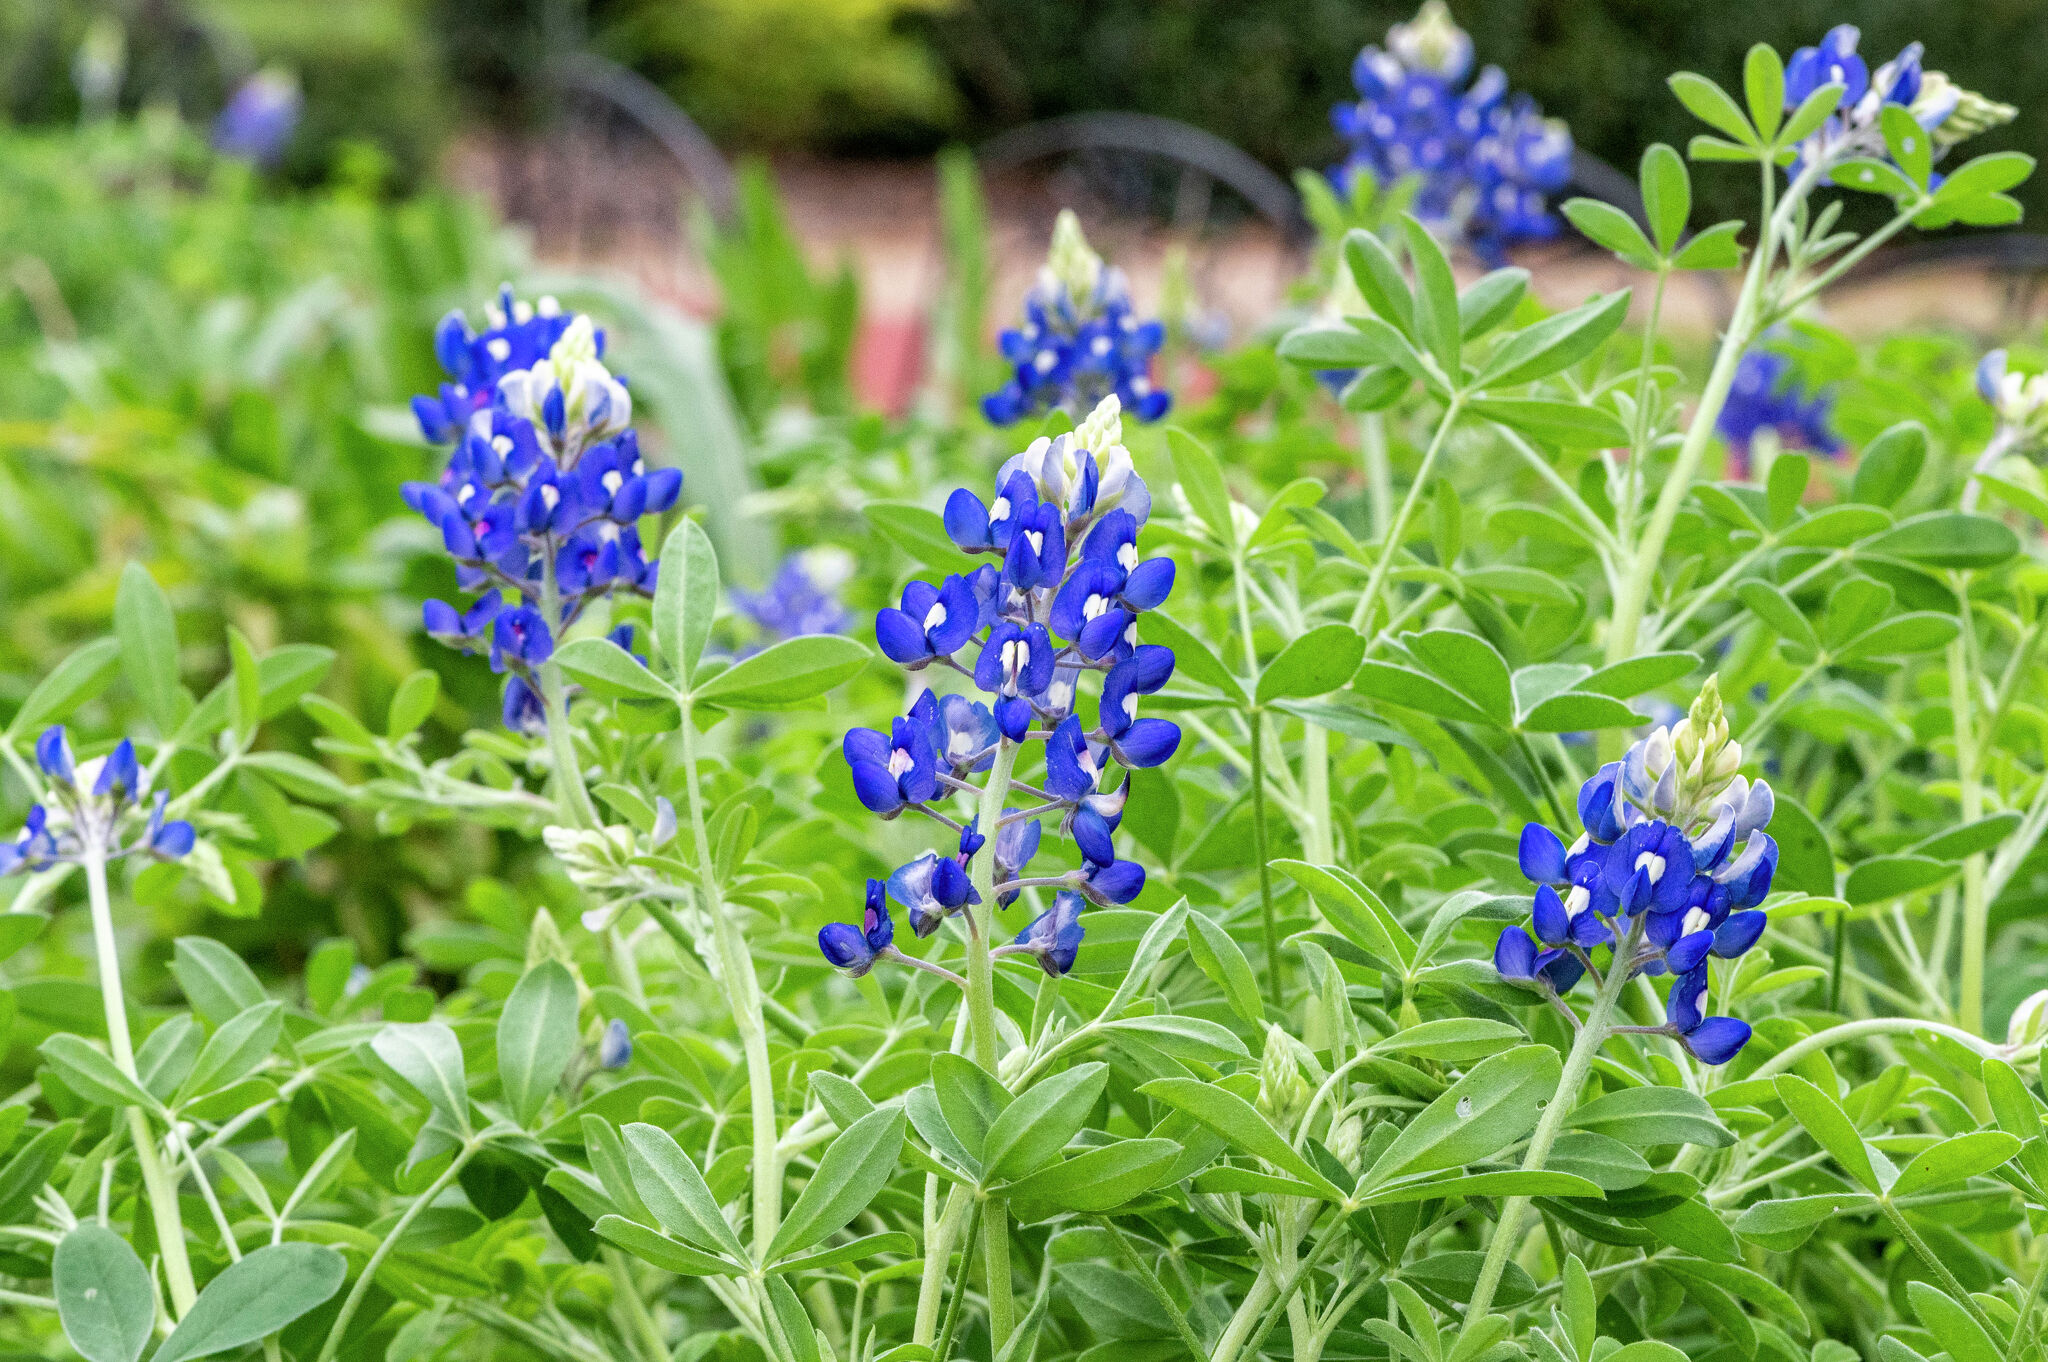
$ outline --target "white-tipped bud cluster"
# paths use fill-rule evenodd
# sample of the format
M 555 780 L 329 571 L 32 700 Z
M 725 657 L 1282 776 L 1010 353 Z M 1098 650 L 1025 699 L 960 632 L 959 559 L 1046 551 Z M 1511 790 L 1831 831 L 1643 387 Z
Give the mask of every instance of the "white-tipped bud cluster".
M 1362 1118 L 1354 1113 L 1337 1122 L 1330 1133 L 1328 1146 L 1335 1157 L 1347 1168 L 1355 1172 L 1359 1171 L 1358 1158 L 1363 1145 L 1364 1125 Z
M 1103 269 L 1103 259 L 1089 246 L 1077 216 L 1071 209 L 1062 209 L 1057 217 L 1045 269 L 1051 283 L 1064 294 L 1068 305 L 1077 313 L 1083 313 L 1091 307 Z
M 1948 111 L 1933 128 L 1932 137 L 1937 147 L 1944 149 L 2014 120 L 2017 116 L 2017 108 L 1956 85 L 1941 71 L 1928 71 L 1923 76 L 1921 89 L 1910 110 L 1925 125 L 1927 119 L 1946 107 Z
M 546 359 L 530 368 L 504 375 L 498 387 L 509 411 L 529 421 L 564 471 L 571 468 L 584 450 L 623 431 L 631 423 L 632 403 L 626 386 L 613 377 L 599 357 L 595 329 L 587 316 L 577 315 L 555 343 Z
M 1412 21 L 1392 26 L 1387 33 L 1387 49 L 1407 68 L 1432 72 L 1446 79 L 1455 79 L 1469 68 L 1473 59 L 1474 45 L 1471 36 L 1458 26 L 1443 0 L 1427 0 Z
M 578 888 L 594 893 L 630 887 L 638 877 L 629 862 L 637 853 L 634 834 L 629 827 L 615 825 L 596 830 L 582 830 L 557 826 L 543 828 L 543 840 Z

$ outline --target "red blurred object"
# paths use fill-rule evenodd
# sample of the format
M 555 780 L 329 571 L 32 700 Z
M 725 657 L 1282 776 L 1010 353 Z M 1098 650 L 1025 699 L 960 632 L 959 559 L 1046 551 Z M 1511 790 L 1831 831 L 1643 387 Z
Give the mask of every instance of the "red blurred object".
M 851 378 L 856 400 L 860 405 L 898 418 L 908 411 L 923 371 L 925 340 L 925 320 L 915 315 L 893 317 L 870 317 L 863 319 L 855 339 L 851 364 Z

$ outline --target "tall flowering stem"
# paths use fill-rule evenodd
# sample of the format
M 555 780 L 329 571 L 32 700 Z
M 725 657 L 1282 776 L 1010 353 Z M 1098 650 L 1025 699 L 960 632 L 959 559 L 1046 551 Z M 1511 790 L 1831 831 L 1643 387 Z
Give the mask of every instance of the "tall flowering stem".
M 1758 906 L 1768 893 L 1778 859 L 1777 845 L 1764 830 L 1775 807 L 1770 786 L 1739 776 L 1743 748 L 1730 738 L 1715 679 L 1710 678 L 1684 720 L 1655 729 L 1583 784 L 1577 805 L 1584 831 L 1568 849 L 1559 834 L 1540 824 L 1527 825 L 1520 841 L 1521 870 L 1535 884 L 1531 930 L 1515 925 L 1502 931 L 1494 953 L 1496 970 L 1565 1013 L 1578 1032 L 1557 1086 L 1525 1150 L 1523 1170 L 1542 1171 L 1600 1049 L 1615 1034 L 1614 1017 L 1623 993 L 1636 978 L 1672 975 L 1664 1024 L 1656 1029 L 1706 1065 L 1726 1064 L 1748 1041 L 1752 1028 L 1736 1018 L 1707 1016 L 1710 959 L 1738 959 L 1756 944 L 1768 922 Z M 1528 1198 L 1505 1201 L 1464 1321 L 1468 1332 L 1485 1316 L 1519 1237 Z M 1597 969 L 1593 952 L 1610 952 L 1592 1004 L 1582 1019 L 1566 1000 L 1582 978 Z
M 851 729 L 842 746 L 862 805 L 886 820 L 914 813 L 942 826 L 951 846 L 922 855 L 868 886 L 861 924 L 833 923 L 818 934 L 827 961 L 856 978 L 886 960 L 954 980 L 964 991 L 968 1047 L 976 1064 L 999 1077 L 1005 1069 L 993 983 L 995 962 L 1006 955 L 1030 958 L 1054 979 L 1071 970 L 1082 940 L 1086 906 L 1129 903 L 1144 887 L 1143 867 L 1117 856 L 1114 841 L 1130 790 L 1129 771 L 1160 765 L 1176 751 L 1181 731 L 1170 721 L 1138 715 L 1139 700 L 1164 686 L 1175 668 L 1171 650 L 1138 641 L 1142 615 L 1165 601 L 1175 578 L 1171 559 L 1141 559 L 1136 543 L 1152 501 L 1123 444 L 1120 400 L 1111 393 L 1072 432 L 1037 440 L 999 470 L 992 501 L 963 488 L 951 494 L 943 517 L 948 534 L 962 551 L 998 560 L 935 584 L 914 580 L 875 623 L 882 652 L 912 673 L 952 672 L 985 698 L 925 689 L 887 731 Z M 1014 1324 L 1006 1205 L 987 1197 L 974 1224 L 986 1256 L 991 1329 L 999 1350 Z M 930 1338 L 951 1243 L 972 1208 L 964 1197 L 950 1196 L 943 1215 L 928 1216 L 927 1265 L 917 1315 L 920 1342 Z M 961 977 L 897 947 L 891 902 L 906 911 L 914 937 L 925 938 L 956 922 L 966 959 Z M 1055 814 L 1080 863 L 1061 873 L 1026 874 L 1044 839 L 1041 818 Z M 1006 942 L 998 942 L 998 911 L 1037 888 L 1054 890 L 1053 903 Z M 1100 677 L 1092 726 L 1084 726 L 1082 684 L 1090 674 Z M 1020 758 L 1042 752 L 1043 774 L 1020 778 Z M 1112 762 L 1124 773 L 1108 790 Z
M 139 857 L 173 861 L 188 855 L 197 840 L 191 823 L 167 819 L 168 792 L 160 790 L 149 800 L 150 779 L 129 741 L 123 740 L 107 756 L 76 762 L 65 728 L 56 725 L 43 733 L 36 746 L 36 772 L 50 802 L 34 804 L 19 840 L 0 843 L 0 874 L 41 871 L 56 865 L 76 865 L 84 870 L 108 1040 L 114 1063 L 125 1077 L 140 1084 L 121 977 L 107 868 L 116 858 Z M 174 1316 L 183 1318 L 197 1297 L 177 1195 L 178 1181 L 164 1164 L 146 1113 L 138 1107 L 127 1107 L 125 1118 L 155 1226 Z

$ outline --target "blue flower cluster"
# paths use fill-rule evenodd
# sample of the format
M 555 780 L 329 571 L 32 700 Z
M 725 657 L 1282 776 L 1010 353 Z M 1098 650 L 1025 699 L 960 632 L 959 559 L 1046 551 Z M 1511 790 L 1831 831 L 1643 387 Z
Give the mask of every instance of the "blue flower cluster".
M 148 772 L 140 765 L 132 743 L 124 738 L 107 756 L 76 762 L 64 726 L 52 726 L 41 735 L 35 749 L 36 763 L 47 783 L 53 811 L 41 802 L 32 805 L 21 836 L 13 842 L 0 842 L 0 876 L 20 871 L 37 872 L 59 863 L 75 863 L 88 856 L 104 860 L 130 855 L 145 855 L 170 861 L 184 857 L 195 847 L 195 830 L 188 821 L 167 819 L 168 792 L 158 789 L 151 798 Z M 141 811 L 146 799 L 148 812 L 138 827 L 122 827 L 128 813 Z
M 842 549 L 818 547 L 786 555 L 768 586 L 758 593 L 733 588 L 729 593 L 734 609 L 754 622 L 767 643 L 804 635 L 845 633 L 853 621 L 837 593 L 852 574 L 852 560 Z
M 658 569 L 645 556 L 637 526 L 642 517 L 671 509 L 681 493 L 680 471 L 647 467 L 632 429 L 627 387 L 603 365 L 604 335 L 584 316 L 566 314 L 551 297 L 532 305 L 515 299 L 508 286 L 488 313 L 488 329 L 475 333 L 459 312 L 446 317 L 435 333 L 436 354 L 450 378 L 435 395 L 413 398 L 414 413 L 428 442 L 454 447 L 438 481 L 406 483 L 405 501 L 438 529 L 464 591 L 483 593 L 465 610 L 434 599 L 423 607 L 426 632 L 452 647 L 487 653 L 494 671 L 510 674 L 504 701 L 504 722 L 515 730 L 534 731 L 544 722 L 536 670 L 552 656 L 556 639 L 593 602 L 621 591 L 652 596 Z M 630 625 L 613 634 L 630 650 Z
M 1490 65 L 1467 85 L 1473 59 L 1472 38 L 1456 26 L 1442 0 L 1428 0 L 1413 21 L 1390 28 L 1385 49 L 1368 45 L 1353 63 L 1353 80 L 1360 100 L 1334 106 L 1331 121 L 1351 148 L 1331 179 L 1347 193 L 1349 178 L 1362 173 L 1385 185 L 1415 176 L 1414 213 L 1446 237 L 1466 241 L 1483 260 L 1496 264 L 1510 244 L 1555 236 L 1561 227 L 1547 200 L 1570 181 L 1573 142 L 1562 121 L 1544 118 L 1528 95 L 1509 95 L 1505 74 Z
M 1775 805 L 1769 785 L 1739 777 L 1740 745 L 1729 740 L 1716 689 L 1711 681 L 1687 717 L 1633 744 L 1622 760 L 1602 767 L 1582 788 L 1578 806 L 1584 832 L 1571 847 L 1545 825 L 1528 824 L 1519 843 L 1521 872 L 1536 884 L 1532 930 L 1509 926 L 1498 938 L 1494 964 L 1501 976 L 1536 987 L 1553 997 L 1567 993 L 1594 967 L 1589 952 L 1603 946 L 1612 952 L 1611 968 L 1652 975 L 1673 974 L 1664 1029 L 1704 1063 L 1724 1064 L 1748 1041 L 1751 1027 L 1737 1019 L 1705 1015 L 1709 958 L 1737 959 L 1758 941 L 1767 919 L 1758 907 L 1769 891 L 1779 854 L 1765 831 Z
M 1165 338 L 1161 321 L 1138 322 L 1123 272 L 1107 265 L 1088 245 L 1075 214 L 1064 209 L 1057 219 L 1049 256 L 1024 304 L 1024 326 L 1002 332 L 998 343 L 1004 359 L 1014 367 L 1011 381 L 983 398 L 982 409 L 989 422 L 1001 426 L 1061 408 L 1077 419 L 1111 395 L 1133 416 L 1148 423 L 1164 415 L 1170 404 L 1170 394 L 1153 386 L 1149 369 Z
M 1170 721 L 1138 714 L 1139 698 L 1160 691 L 1174 671 L 1171 650 L 1138 642 L 1140 616 L 1166 600 L 1175 578 L 1171 559 L 1139 557 L 1135 540 L 1150 510 L 1150 494 L 1122 445 L 1118 399 L 1107 396 L 1076 431 L 1038 440 L 1000 469 L 992 503 L 964 489 L 954 492 L 943 516 L 948 533 L 963 550 L 999 560 L 937 585 L 915 580 L 877 619 L 877 640 L 887 656 L 914 673 L 938 666 L 968 679 L 983 698 L 925 690 L 887 732 L 857 728 L 847 733 L 842 748 L 861 804 L 886 819 L 914 810 L 958 833 L 952 854 L 927 853 L 869 885 L 864 925 L 834 924 L 820 932 L 820 948 L 831 964 L 859 976 L 879 958 L 899 958 L 888 903 L 903 907 L 915 936 L 926 937 L 981 898 L 971 876 L 974 857 L 990 842 L 975 811 L 957 820 L 937 807 L 956 796 L 981 797 L 974 779 L 1030 741 L 1044 744 L 1042 785 L 1010 784 L 1029 807 L 1005 809 L 993 833 L 993 895 L 1002 908 L 1031 886 L 1057 890 L 1053 905 L 995 954 L 1028 954 L 1052 975 L 1071 969 L 1081 937 L 1083 906 L 1128 903 L 1145 884 L 1142 866 L 1117 857 L 1114 840 L 1129 795 L 1131 770 L 1159 766 L 1177 750 L 1181 730 Z M 1056 875 L 1025 877 L 1042 839 L 1041 817 L 1055 814 L 1081 856 L 1078 868 Z M 1092 728 L 1081 719 L 1080 679 L 1087 672 L 1102 673 Z M 1102 789 L 1111 761 L 1125 771 L 1112 789 Z
M 1731 476 L 1740 477 L 1747 475 L 1753 441 L 1760 432 L 1771 431 L 1783 448 L 1812 450 L 1832 457 L 1841 454 L 1844 444 L 1831 428 L 1832 396 L 1825 391 L 1809 395 L 1803 388 L 1790 358 L 1770 350 L 1752 349 L 1743 355 L 1722 411 L 1716 419 L 1716 431 L 1727 444 L 1732 456 Z

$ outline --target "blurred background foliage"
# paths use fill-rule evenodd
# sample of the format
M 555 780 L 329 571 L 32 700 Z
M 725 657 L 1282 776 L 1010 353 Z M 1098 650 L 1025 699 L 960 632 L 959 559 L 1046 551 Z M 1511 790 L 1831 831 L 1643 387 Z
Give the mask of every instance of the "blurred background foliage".
M 130 35 L 125 100 L 173 99 L 189 114 L 210 113 L 241 77 L 271 61 L 297 70 L 307 93 L 306 123 L 285 168 L 299 180 L 335 175 L 374 147 L 393 184 L 414 184 L 464 115 L 513 124 L 546 117 L 551 58 L 583 46 L 628 64 L 663 87 L 724 146 L 759 150 L 918 155 L 1044 117 L 1084 110 L 1128 109 L 1176 117 L 1219 134 L 1281 171 L 1336 159 L 1328 108 L 1350 94 L 1351 59 L 1414 10 L 1410 0 L 331 0 L 315 5 L 256 0 L 18 0 L 0 10 L 6 105 L 17 121 L 76 117 L 71 61 L 94 16 L 117 14 Z M 1628 167 L 1648 141 L 1685 142 L 1689 118 L 1663 86 L 1671 52 L 1703 71 L 1731 78 L 1754 41 L 1791 51 L 1840 21 L 1860 24 L 1873 66 L 1915 38 L 1926 43 L 1928 65 L 2021 108 L 2020 119 L 1982 143 L 2048 155 L 2048 62 L 2032 58 L 2048 20 L 2048 0 L 1725 0 L 1456 0 L 1454 17 L 1474 35 L 1479 61 L 1497 63 L 1596 155 Z M 1702 178 L 1706 212 L 1734 216 L 1745 187 L 1731 175 Z M 2022 191 L 2034 209 L 2048 202 L 2039 180 Z

